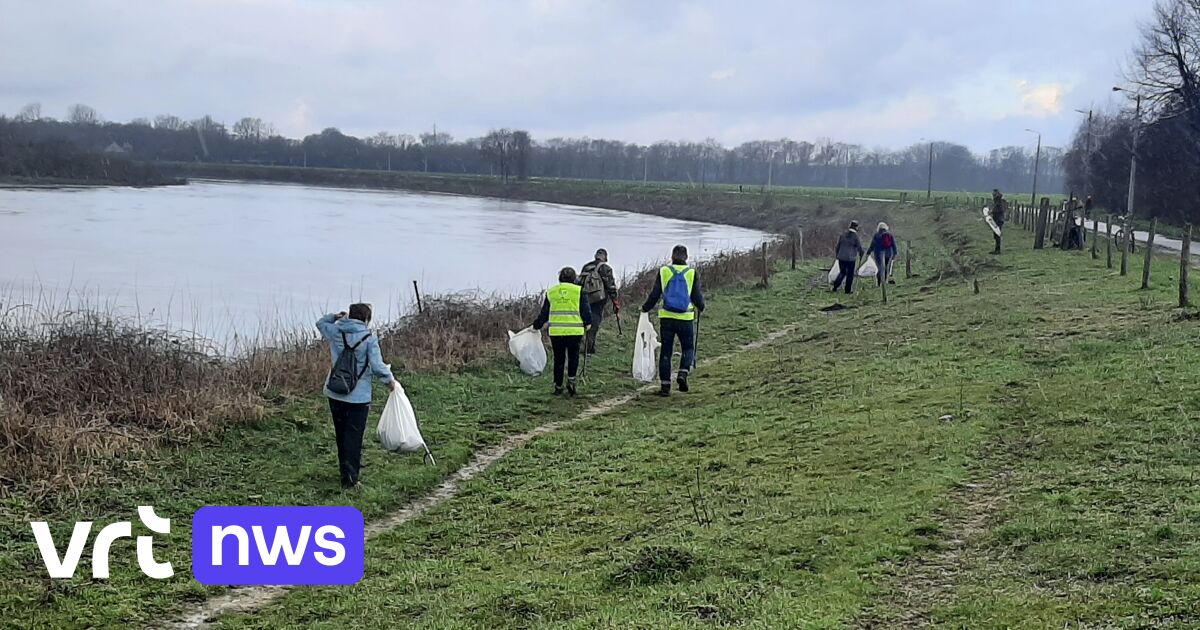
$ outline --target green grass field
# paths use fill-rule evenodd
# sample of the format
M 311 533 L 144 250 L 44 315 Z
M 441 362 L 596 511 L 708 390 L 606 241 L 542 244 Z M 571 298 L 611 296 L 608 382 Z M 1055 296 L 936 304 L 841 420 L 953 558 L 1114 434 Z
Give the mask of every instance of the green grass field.
M 298 588 L 258 610 L 218 618 L 220 626 L 239 628 L 350 627 L 495 628 L 828 627 L 1194 627 L 1200 624 L 1200 491 L 1196 491 L 1200 317 L 1174 309 L 1177 261 L 1157 260 L 1150 291 L 1137 291 L 1141 273 L 1120 277 L 1084 252 L 1032 251 L 1029 234 L 1011 228 L 1005 255 L 991 256 L 989 232 L 970 210 L 907 208 L 889 217 L 899 239 L 912 239 L 917 279 L 900 277 L 885 306 L 871 285 L 847 299 L 824 286 L 825 259 L 773 275 L 769 288 L 739 287 L 712 294 L 700 341 L 702 363 L 690 393 L 666 400 L 645 397 L 534 440 L 463 486 L 458 495 L 368 542 L 367 576 L 355 587 Z M 108 482 L 46 506 L 11 500 L 0 507 L 0 614 L 27 627 L 127 627 L 161 623 L 213 592 L 190 580 L 187 539 L 190 513 L 203 504 L 355 504 L 371 523 L 424 492 L 478 449 L 635 389 L 629 378 L 629 325 L 623 340 L 608 326 L 581 400 L 552 400 L 547 379 L 528 379 L 505 363 L 453 375 L 415 375 L 405 382 L 440 462 L 437 470 L 368 446 L 365 492 L 346 495 L 337 490 L 330 426 L 319 398 L 295 401 L 260 425 L 238 428 L 201 447 L 114 463 Z M 173 519 L 171 540 L 157 554 L 176 563 L 177 579 L 158 582 L 139 577 L 129 542 L 114 545 L 113 580 L 46 581 L 25 521 L 48 514 L 60 536 L 75 519 L 127 520 L 142 503 Z M 734 353 L 738 346 L 788 326 L 792 332 L 759 348 Z M 848 309 L 822 312 L 836 300 Z

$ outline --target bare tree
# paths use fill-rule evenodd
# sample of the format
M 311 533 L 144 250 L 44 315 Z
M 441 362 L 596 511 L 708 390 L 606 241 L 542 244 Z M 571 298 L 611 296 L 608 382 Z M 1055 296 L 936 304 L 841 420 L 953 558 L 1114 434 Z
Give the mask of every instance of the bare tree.
M 178 130 L 186 129 L 186 123 L 179 117 L 172 115 L 160 115 L 155 117 L 154 122 L 155 129 Z
M 368 139 L 368 143 L 374 146 L 381 147 L 393 147 L 397 146 L 397 137 L 386 131 L 380 131 L 370 138 Z
M 256 142 L 262 140 L 266 134 L 266 125 L 261 119 L 254 117 L 243 117 L 235 123 L 232 130 L 235 137 L 244 140 L 254 141 Z
M 101 117 L 95 109 L 89 106 L 82 104 L 76 104 L 68 107 L 68 121 L 75 124 L 97 124 L 101 121 Z
M 18 120 L 26 122 L 35 122 L 41 119 L 41 104 L 37 102 L 31 102 L 22 107 L 17 117 Z
M 1129 81 L 1137 88 L 1133 91 L 1141 95 L 1160 116 L 1183 115 L 1194 134 L 1200 139 L 1200 0 L 1158 0 L 1155 5 L 1153 21 L 1143 26 L 1140 43 L 1135 49 L 1131 67 L 1127 73 Z

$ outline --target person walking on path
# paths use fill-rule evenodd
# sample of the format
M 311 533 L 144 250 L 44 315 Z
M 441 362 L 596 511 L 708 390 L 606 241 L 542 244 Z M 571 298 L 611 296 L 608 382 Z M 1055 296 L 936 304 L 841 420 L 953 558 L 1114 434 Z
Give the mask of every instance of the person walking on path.
M 619 300 L 613 271 L 608 262 L 608 252 L 602 248 L 596 251 L 594 259 L 581 268 L 579 280 L 590 307 L 593 322 L 586 335 L 586 354 L 596 354 L 596 340 L 606 307 L 611 302 L 615 315 L 619 316 L 621 305 Z
M 368 328 L 372 314 L 371 306 L 363 303 L 350 304 L 349 311 L 325 315 L 317 321 L 316 326 L 329 345 L 333 366 L 323 392 L 328 399 L 334 427 L 342 489 L 352 489 L 360 486 L 362 444 L 372 395 L 372 380 L 377 378 L 390 389 L 396 389 L 398 384 L 388 365 L 383 361 L 378 340 Z
M 851 221 L 848 230 L 840 236 L 836 246 L 836 256 L 839 267 L 839 273 L 831 289 L 835 292 L 845 283 L 845 294 L 851 294 L 858 260 L 865 254 L 857 231 L 858 221 Z
M 992 198 L 993 196 L 992 212 L 991 210 L 992 218 L 1001 234 L 993 234 L 995 243 L 994 254 L 1000 254 L 1002 245 L 1002 232 L 1006 220 L 1007 202 L 1002 193 L 997 189 L 993 189 Z
M 671 264 L 660 268 L 655 284 L 642 307 L 642 313 L 649 313 L 662 299 L 662 307 L 659 311 L 661 345 L 659 363 L 660 388 L 658 396 L 670 396 L 672 359 L 675 340 L 679 340 L 682 354 L 676 381 L 681 392 L 689 392 L 688 376 L 695 363 L 695 327 L 697 314 L 703 312 L 705 304 L 701 289 L 700 279 L 695 269 L 687 265 L 688 252 L 685 246 L 677 245 L 672 249 Z
M 877 285 L 881 285 L 886 281 L 892 284 L 896 284 L 891 277 L 891 270 L 893 262 L 898 253 L 898 249 L 893 236 L 889 230 L 889 226 L 884 222 L 880 222 L 877 227 L 877 231 L 866 253 L 867 256 L 873 256 L 878 269 L 877 276 Z
M 592 322 L 592 311 L 583 292 L 582 287 L 578 284 L 576 271 L 570 267 L 564 267 L 558 275 L 559 283 L 547 290 L 541 311 L 531 326 L 538 331 L 548 324 L 553 354 L 554 395 L 561 396 L 564 392 L 563 386 L 564 366 L 567 373 L 566 393 L 571 396 L 577 395 L 576 379 L 579 363 L 581 342 Z

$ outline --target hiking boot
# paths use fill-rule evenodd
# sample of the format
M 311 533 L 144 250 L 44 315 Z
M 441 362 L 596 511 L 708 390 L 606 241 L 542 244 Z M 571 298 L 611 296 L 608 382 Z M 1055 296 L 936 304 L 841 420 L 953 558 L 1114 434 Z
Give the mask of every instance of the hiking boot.
M 669 397 L 671 388 L 669 383 L 665 384 L 662 384 L 660 389 L 656 395 L 660 397 Z
M 567 387 L 567 395 L 573 397 L 577 395 L 577 390 L 575 381 L 569 381 Z
M 689 391 L 688 378 L 688 372 L 681 371 L 678 375 L 676 380 L 678 387 L 679 391 L 685 393 Z
M 553 392 L 552 396 L 562 396 L 564 392 L 564 390 L 562 386 L 555 386 Z

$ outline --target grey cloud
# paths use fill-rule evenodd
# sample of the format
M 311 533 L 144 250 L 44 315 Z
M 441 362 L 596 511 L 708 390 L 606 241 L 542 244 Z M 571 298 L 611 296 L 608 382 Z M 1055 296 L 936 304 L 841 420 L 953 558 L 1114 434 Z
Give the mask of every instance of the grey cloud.
M 41 101 L 46 114 L 61 116 L 71 102 L 88 102 L 111 120 L 170 113 L 193 119 L 207 113 L 227 122 L 248 114 L 266 118 L 293 135 L 335 126 L 357 134 L 383 129 L 415 133 L 435 124 L 461 137 L 498 126 L 524 126 L 537 136 L 594 134 L 632 140 L 715 137 L 730 143 L 760 137 L 827 135 L 868 144 L 905 144 L 922 136 L 961 140 L 979 150 L 1024 140 L 1011 130 L 1041 124 L 1050 141 L 1063 142 L 1076 120 L 1071 110 L 1103 96 L 1136 36 L 1136 20 L 1149 15 L 1150 0 L 959 2 L 940 0 L 831 2 L 775 0 L 748 2 L 525 1 L 448 0 L 441 2 L 233 0 L 132 3 L 99 0 L 69 4 L 0 1 L 0 111 L 13 113 L 28 101 Z M 962 99 L 964 87 L 1012 76 L 1038 83 L 1062 83 L 1071 106 L 1053 118 L 1032 120 L 1018 112 L 992 121 L 973 116 L 971 98 Z M 903 115 L 926 101 L 939 110 L 933 118 Z

